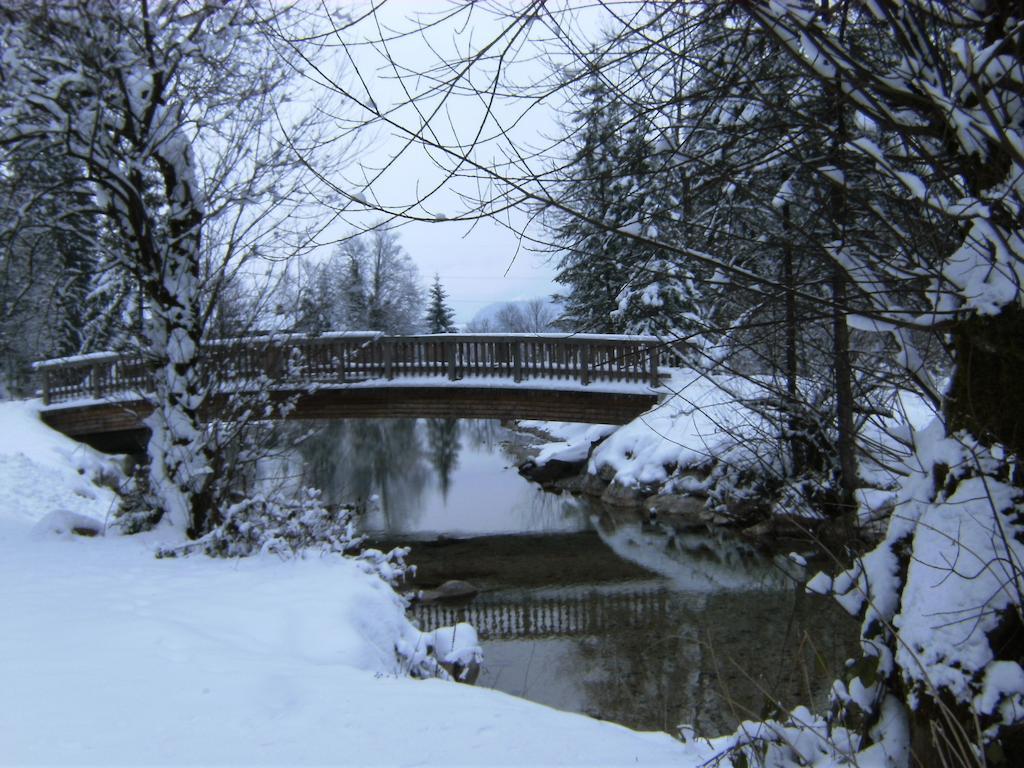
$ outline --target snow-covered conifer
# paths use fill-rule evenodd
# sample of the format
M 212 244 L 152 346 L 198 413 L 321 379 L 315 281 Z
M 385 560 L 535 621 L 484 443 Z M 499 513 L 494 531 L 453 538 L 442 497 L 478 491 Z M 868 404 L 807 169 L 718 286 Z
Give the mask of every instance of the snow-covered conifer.
M 454 312 L 447 304 L 447 294 L 440 281 L 439 275 L 435 274 L 434 281 L 429 290 L 429 302 L 425 322 L 427 333 L 451 333 L 455 331 L 454 318 Z

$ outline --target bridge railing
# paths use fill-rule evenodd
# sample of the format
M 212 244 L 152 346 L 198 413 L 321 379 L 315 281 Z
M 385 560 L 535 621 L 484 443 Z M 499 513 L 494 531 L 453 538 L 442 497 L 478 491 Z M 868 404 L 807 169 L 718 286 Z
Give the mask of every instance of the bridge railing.
M 201 362 L 221 386 L 271 383 L 276 386 L 328 385 L 416 377 L 439 377 L 453 381 L 469 378 L 505 378 L 517 382 L 536 380 L 578 381 L 582 385 L 600 382 L 659 384 L 657 340 L 651 337 L 583 335 L 543 335 L 454 334 L 415 336 L 385 336 L 375 333 L 335 333 L 316 336 L 290 335 L 212 340 L 203 344 Z M 142 393 L 149 389 L 150 374 L 141 355 L 100 353 L 37 363 L 42 399 L 47 404 L 78 399 L 102 399 L 121 394 Z

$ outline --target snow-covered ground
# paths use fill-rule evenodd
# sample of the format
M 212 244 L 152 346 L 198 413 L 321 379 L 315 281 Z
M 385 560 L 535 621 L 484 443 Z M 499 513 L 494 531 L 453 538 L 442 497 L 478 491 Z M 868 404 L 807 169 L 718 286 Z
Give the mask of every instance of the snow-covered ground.
M 74 514 L 104 521 L 114 505 L 114 494 L 90 481 L 110 465 L 103 457 L 52 432 L 38 421 L 34 404 L 0 403 L 0 585 L 0 764 L 132 764 L 645 765 L 697 766 L 710 757 L 707 746 L 685 745 L 664 734 L 639 734 L 620 726 L 554 710 L 497 692 L 438 680 L 404 678 L 393 647 L 418 638 L 391 589 L 351 561 L 332 557 L 282 560 L 272 556 L 235 560 L 153 558 L 160 534 L 86 538 L 68 533 Z

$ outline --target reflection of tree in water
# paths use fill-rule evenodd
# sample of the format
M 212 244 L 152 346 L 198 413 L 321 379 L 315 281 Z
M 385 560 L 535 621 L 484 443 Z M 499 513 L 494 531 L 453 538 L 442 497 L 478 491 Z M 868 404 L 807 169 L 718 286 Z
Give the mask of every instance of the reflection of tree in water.
M 717 696 L 721 699 L 723 712 L 730 713 L 729 724 L 738 719 L 761 719 L 787 711 L 802 703 L 819 711 L 827 705 L 827 692 L 831 682 L 839 677 L 847 659 L 856 655 L 858 630 L 857 623 L 836 603 L 826 598 L 806 594 L 801 585 L 787 591 L 745 595 L 737 593 L 716 595 L 710 604 L 701 635 L 714 665 Z
M 296 451 L 305 465 L 300 482 L 320 489 L 327 504 L 365 504 L 377 494 L 383 519 L 375 515 L 364 524 L 392 531 L 410 530 L 453 502 L 494 507 L 494 495 L 488 496 L 488 472 L 504 473 L 492 479 L 505 491 L 501 501 L 510 518 L 536 531 L 565 527 L 564 518 L 579 520 L 578 527 L 586 527 L 587 509 L 578 508 L 568 497 L 548 494 L 519 480 L 501 449 L 510 432 L 497 421 L 440 419 L 423 420 L 401 419 L 341 420 L 321 422 L 293 422 L 279 425 L 279 443 Z M 466 480 L 466 491 L 482 488 L 483 499 L 467 502 L 467 494 L 457 492 L 448 499 L 459 463 L 482 467 L 482 474 Z M 436 472 L 442 501 L 433 497 L 432 479 Z M 501 457 L 493 461 L 481 454 Z
M 717 735 L 734 729 L 742 719 L 759 719 L 774 713 L 774 702 L 781 702 L 785 711 L 799 704 L 822 703 L 829 685 L 844 662 L 855 651 L 856 627 L 848 620 L 844 623 L 836 607 L 797 589 L 782 591 L 754 591 L 703 595 L 673 594 L 665 624 L 641 629 L 629 628 L 626 615 L 608 624 L 618 628 L 599 638 L 579 638 L 579 660 L 586 668 L 601 672 L 584 682 L 593 714 L 638 728 L 673 731 L 678 724 L 691 724 L 703 735 Z
M 449 418 L 426 419 L 426 430 L 428 457 L 437 474 L 439 483 L 443 498 L 447 500 L 450 484 L 451 474 L 457 466 L 460 444 L 460 424 L 458 420 Z
M 506 428 L 502 426 L 500 421 L 493 420 L 461 420 L 462 432 L 468 445 L 475 449 L 484 449 L 491 451 L 508 432 Z
M 695 631 L 691 622 L 677 623 L 679 614 L 672 612 L 673 624 L 662 623 L 644 627 L 631 627 L 627 608 L 612 605 L 602 606 L 607 614 L 606 631 L 601 637 L 587 636 L 576 639 L 578 663 L 586 670 L 582 686 L 588 698 L 588 714 L 643 730 L 663 730 L 672 732 L 680 722 L 679 698 L 698 695 L 694 688 L 699 682 L 693 651 Z M 579 669 L 570 673 L 579 676 Z
M 327 502 L 332 504 L 345 503 L 365 504 L 374 494 L 379 496 L 381 508 L 389 527 L 400 521 L 410 522 L 420 510 L 419 500 L 429 481 L 430 472 L 425 461 L 424 450 L 416 420 L 408 419 L 333 420 L 322 425 L 318 431 L 301 442 L 299 448 L 306 463 L 306 483 L 321 489 Z
M 574 521 L 575 530 L 585 530 L 589 528 L 590 507 L 586 504 L 568 494 L 560 494 L 550 493 L 538 487 L 533 489 L 526 502 L 528 506 L 527 512 L 520 517 L 530 530 L 538 531 L 549 530 L 557 527 L 556 523 L 563 520 Z

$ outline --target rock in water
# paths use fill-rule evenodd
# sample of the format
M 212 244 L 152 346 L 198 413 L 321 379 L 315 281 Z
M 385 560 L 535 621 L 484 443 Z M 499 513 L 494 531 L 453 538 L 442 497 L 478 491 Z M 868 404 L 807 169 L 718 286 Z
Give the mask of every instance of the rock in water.
M 441 584 L 437 589 L 431 590 L 425 590 L 421 593 L 420 600 L 426 603 L 447 600 L 458 600 L 463 599 L 467 600 L 479 594 L 479 589 L 470 583 L 462 580 L 450 580 Z
M 579 462 L 570 462 L 552 458 L 543 464 L 538 464 L 535 460 L 529 459 L 518 466 L 519 474 L 531 481 L 544 485 L 550 484 L 562 479 L 574 476 L 580 472 L 586 463 L 585 459 Z

